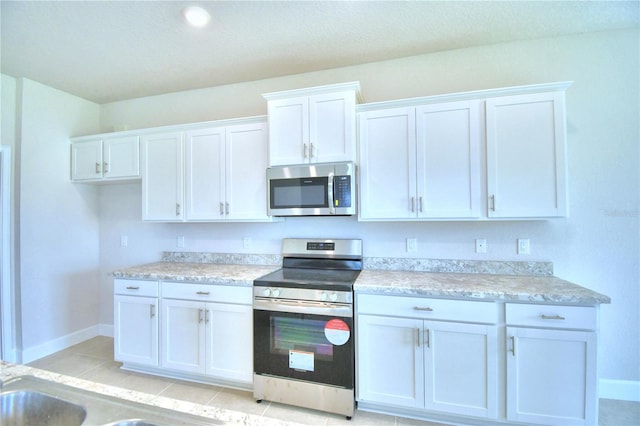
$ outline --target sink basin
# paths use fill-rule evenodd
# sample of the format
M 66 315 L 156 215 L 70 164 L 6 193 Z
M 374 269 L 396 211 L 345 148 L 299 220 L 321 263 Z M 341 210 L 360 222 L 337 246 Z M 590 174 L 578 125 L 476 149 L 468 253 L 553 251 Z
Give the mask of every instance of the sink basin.
M 43 393 L 32 391 L 12 391 L 0 394 L 0 424 L 5 425 L 38 425 L 42 426 L 57 425 L 78 426 L 82 424 L 86 417 L 86 410 L 81 406 Z
M 20 376 L 0 383 L 0 397 L 1 405 L 0 426 L 46 426 L 50 425 L 69 426 L 174 426 L 180 425 L 189 426 L 222 425 L 221 421 L 148 405 L 80 389 L 74 387 L 29 376 Z

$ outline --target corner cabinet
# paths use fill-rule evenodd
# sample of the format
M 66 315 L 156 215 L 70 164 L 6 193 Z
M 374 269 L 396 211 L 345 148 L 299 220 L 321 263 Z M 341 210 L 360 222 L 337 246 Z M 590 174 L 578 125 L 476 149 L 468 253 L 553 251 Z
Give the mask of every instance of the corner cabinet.
M 561 217 L 567 215 L 566 184 L 566 137 L 565 98 L 564 91 L 549 92 L 489 98 L 486 102 L 487 172 L 488 214 L 490 218 L 514 218 Z
M 497 333 L 497 308 L 495 303 L 404 297 L 395 297 L 362 294 L 357 296 L 357 398 L 360 404 L 382 404 L 389 407 L 406 408 L 489 418 L 496 418 L 498 410 L 497 387 L 498 342 Z
M 481 215 L 480 170 L 480 101 L 466 101 L 368 111 L 359 114 L 360 144 L 360 170 L 361 182 L 359 219 L 364 220 L 403 220 L 437 218 L 477 218 Z
M 117 137 L 113 136 L 72 138 L 71 153 L 71 179 L 75 182 L 95 183 L 118 182 L 125 180 L 140 180 L 139 147 L 139 136 L 125 136 Z
M 360 90 L 359 83 L 355 82 L 265 94 L 263 96 L 268 102 L 269 138 L 269 166 L 282 165 L 356 160 L 356 119 L 355 106 L 360 98 Z
M 205 125 L 183 127 L 172 132 L 144 135 L 142 139 L 142 186 L 143 220 L 165 222 L 200 221 L 212 222 L 223 221 L 271 221 L 266 208 L 266 175 L 268 148 L 266 119 L 252 118 L 215 122 Z

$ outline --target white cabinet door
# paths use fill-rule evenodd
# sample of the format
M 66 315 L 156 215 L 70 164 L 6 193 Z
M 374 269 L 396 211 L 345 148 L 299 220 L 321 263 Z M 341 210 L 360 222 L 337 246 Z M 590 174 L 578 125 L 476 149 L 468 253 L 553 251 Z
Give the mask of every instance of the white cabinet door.
M 162 299 L 161 341 L 161 365 L 166 368 L 194 373 L 205 373 L 205 304 L 200 302 L 168 299 Z
M 596 364 L 596 332 L 589 332 L 507 327 L 507 420 L 539 424 L 590 425 L 597 423 Z
M 135 178 L 140 176 L 139 145 L 139 136 L 129 136 L 127 137 L 121 137 L 105 139 L 103 143 L 103 175 L 105 179 Z
M 225 195 L 225 206 L 226 218 L 232 220 L 268 220 L 267 209 L 267 196 L 266 169 L 268 165 L 268 152 L 267 129 L 266 123 L 256 123 L 251 124 L 231 126 L 226 129 Z
M 206 373 L 220 378 L 248 383 L 252 383 L 253 377 L 253 347 L 252 343 L 253 329 L 253 310 L 251 305 L 241 305 L 214 303 L 207 303 L 207 350 Z
M 269 131 L 269 165 L 301 164 L 309 161 L 309 106 L 308 97 L 300 97 L 268 101 Z
M 183 134 L 179 132 L 154 135 L 149 135 L 142 137 L 142 188 L 143 220 L 152 221 L 182 221 L 184 217 L 183 198 Z
M 186 219 L 195 221 L 200 220 L 223 220 L 225 215 L 225 127 L 189 131 L 185 133 L 186 156 Z
M 495 326 L 431 321 L 424 322 L 425 375 L 425 407 L 436 411 L 489 418 L 497 418 L 497 376 L 497 330 Z
M 417 155 L 417 205 L 418 217 L 431 218 L 477 218 L 481 216 L 480 163 L 480 114 L 479 101 L 464 101 L 416 107 Z
M 397 406 L 419 408 L 424 407 L 424 367 L 423 351 L 421 339 L 423 320 L 397 318 L 384 316 L 368 315 L 358 315 L 357 334 L 357 353 L 358 401 L 378 403 Z
M 309 98 L 309 163 L 322 162 L 351 161 L 355 160 L 356 154 L 355 117 L 355 92 L 351 91 L 314 95 Z
M 359 217 L 364 220 L 371 219 L 403 219 L 416 217 L 416 153 L 415 108 L 398 108 L 394 109 L 372 111 L 360 113 L 360 213 Z
M 344 91 L 302 96 L 268 101 L 269 129 L 269 165 L 278 165 L 343 161 L 354 161 L 356 156 L 355 109 L 356 97 L 355 91 Z
M 146 297 L 115 295 L 114 300 L 114 357 L 116 361 L 152 366 L 158 366 L 158 317 L 157 313 L 158 299 Z
M 566 141 L 564 99 L 564 92 L 544 93 L 509 96 L 486 99 L 487 168 L 488 212 L 489 217 L 512 218 L 541 217 L 557 217 L 566 215 Z
M 102 179 L 102 140 L 98 139 L 92 141 L 72 143 L 71 147 L 72 153 L 72 168 L 71 177 L 74 181 Z

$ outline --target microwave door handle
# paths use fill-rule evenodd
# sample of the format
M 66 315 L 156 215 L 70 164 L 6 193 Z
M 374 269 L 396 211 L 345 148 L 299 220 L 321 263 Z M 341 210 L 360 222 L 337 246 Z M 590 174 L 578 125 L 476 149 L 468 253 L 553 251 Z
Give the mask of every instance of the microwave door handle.
M 328 176 L 328 183 L 327 187 L 329 206 L 329 213 L 332 215 L 336 214 L 335 209 L 334 202 L 335 204 L 334 193 L 334 173 L 330 172 Z

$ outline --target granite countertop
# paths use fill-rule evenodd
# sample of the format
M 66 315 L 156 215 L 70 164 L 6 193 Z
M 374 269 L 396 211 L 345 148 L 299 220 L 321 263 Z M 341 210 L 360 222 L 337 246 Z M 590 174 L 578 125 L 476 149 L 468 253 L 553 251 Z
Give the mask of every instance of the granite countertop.
M 130 390 L 81 379 L 17 364 L 0 361 L 0 380 L 5 381 L 14 377 L 27 375 L 97 393 L 162 408 L 221 421 L 228 425 L 293 426 L 299 425 L 298 423 L 283 421 L 266 417 L 244 413 L 210 405 L 198 404 Z
M 609 297 L 553 276 L 527 276 L 480 274 L 458 273 L 442 273 L 407 271 L 375 270 L 363 270 L 359 276 L 354 286 L 354 290 L 358 293 L 368 293 L 392 295 L 425 296 L 527 302 L 557 303 L 585 305 L 612 303 Z
M 279 265 L 258 265 L 236 264 L 198 263 L 186 262 L 170 262 L 164 261 L 131 267 L 113 272 L 115 278 L 141 279 L 194 282 L 232 284 L 244 286 L 251 286 L 254 280 L 279 268 Z

